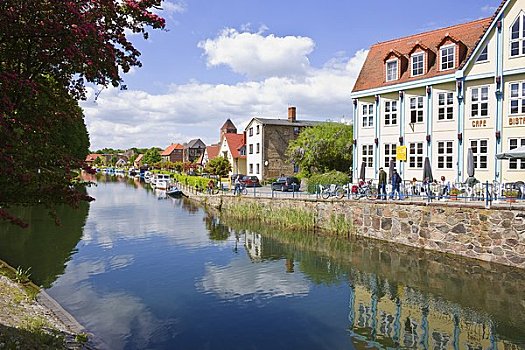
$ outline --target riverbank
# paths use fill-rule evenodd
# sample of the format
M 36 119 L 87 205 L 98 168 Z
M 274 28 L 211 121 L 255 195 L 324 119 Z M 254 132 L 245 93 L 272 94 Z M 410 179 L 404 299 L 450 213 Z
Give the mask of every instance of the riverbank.
M 83 327 L 57 303 L 43 291 L 39 292 L 38 287 L 30 283 L 21 284 L 14 282 L 15 271 L 4 262 L 0 260 L 0 311 L 0 349 L 95 349 L 94 345 L 88 342 L 88 338 Z
M 278 214 L 283 211 L 307 213 L 304 217 L 307 225 L 325 233 L 342 236 L 356 235 L 438 252 L 458 255 L 476 259 L 525 269 L 525 208 L 521 206 L 494 206 L 490 209 L 485 209 L 483 204 L 443 202 L 424 203 L 417 201 L 394 201 L 388 202 L 363 200 L 357 201 L 280 198 L 260 198 L 245 196 L 215 195 L 195 194 L 188 192 L 190 198 L 206 206 L 220 210 L 224 215 L 235 216 L 241 214 L 248 220 L 258 220 L 278 227 L 285 225 L 289 218 Z

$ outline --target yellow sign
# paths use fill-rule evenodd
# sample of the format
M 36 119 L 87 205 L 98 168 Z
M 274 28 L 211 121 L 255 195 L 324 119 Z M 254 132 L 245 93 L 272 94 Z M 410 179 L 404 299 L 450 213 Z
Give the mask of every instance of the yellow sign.
M 407 161 L 407 147 L 405 146 L 397 146 L 396 149 L 396 157 L 398 161 Z

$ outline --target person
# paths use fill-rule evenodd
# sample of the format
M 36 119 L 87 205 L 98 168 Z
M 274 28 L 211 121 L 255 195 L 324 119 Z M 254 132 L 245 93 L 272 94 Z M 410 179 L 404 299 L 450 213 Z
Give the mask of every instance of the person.
M 413 196 L 419 196 L 419 190 L 417 184 L 417 180 L 414 176 L 413 179 L 411 181 L 411 191 Z
M 214 186 L 215 188 L 215 184 L 213 180 L 214 179 L 210 179 L 210 180 L 207 185 L 207 190 L 208 194 L 212 194 L 213 192 Z
M 441 188 L 439 199 L 441 199 L 449 195 L 451 187 L 450 181 L 447 181 L 445 177 L 446 176 L 441 176 L 441 180 L 440 184 Z
M 235 180 L 234 185 L 234 195 L 240 195 L 241 191 L 241 187 L 240 176 L 238 175 Z
M 390 195 L 390 199 L 394 199 L 396 193 L 397 191 L 398 199 L 402 200 L 402 195 L 400 191 L 400 185 L 402 180 L 396 169 L 393 170 L 392 181 L 392 191 Z
M 387 195 L 386 193 L 387 175 L 385 171 L 384 171 L 382 167 L 380 167 L 379 170 L 379 178 L 378 189 L 379 199 L 387 200 L 386 199 Z

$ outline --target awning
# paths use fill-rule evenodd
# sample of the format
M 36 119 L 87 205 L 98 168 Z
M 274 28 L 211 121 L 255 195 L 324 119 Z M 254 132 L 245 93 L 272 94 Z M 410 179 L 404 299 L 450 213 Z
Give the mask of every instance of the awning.
M 499 159 L 525 159 L 525 146 L 523 146 L 498 154 L 496 154 L 496 158 Z

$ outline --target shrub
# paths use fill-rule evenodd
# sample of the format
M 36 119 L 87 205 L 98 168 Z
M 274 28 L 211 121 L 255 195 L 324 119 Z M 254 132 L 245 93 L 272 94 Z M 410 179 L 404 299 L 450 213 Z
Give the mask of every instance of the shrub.
M 318 185 L 326 186 L 332 184 L 344 185 L 350 182 L 350 179 L 348 175 L 342 172 L 336 171 L 332 171 L 327 173 L 322 174 L 318 174 L 312 175 L 308 180 L 307 192 L 311 193 L 315 193 L 318 188 Z

